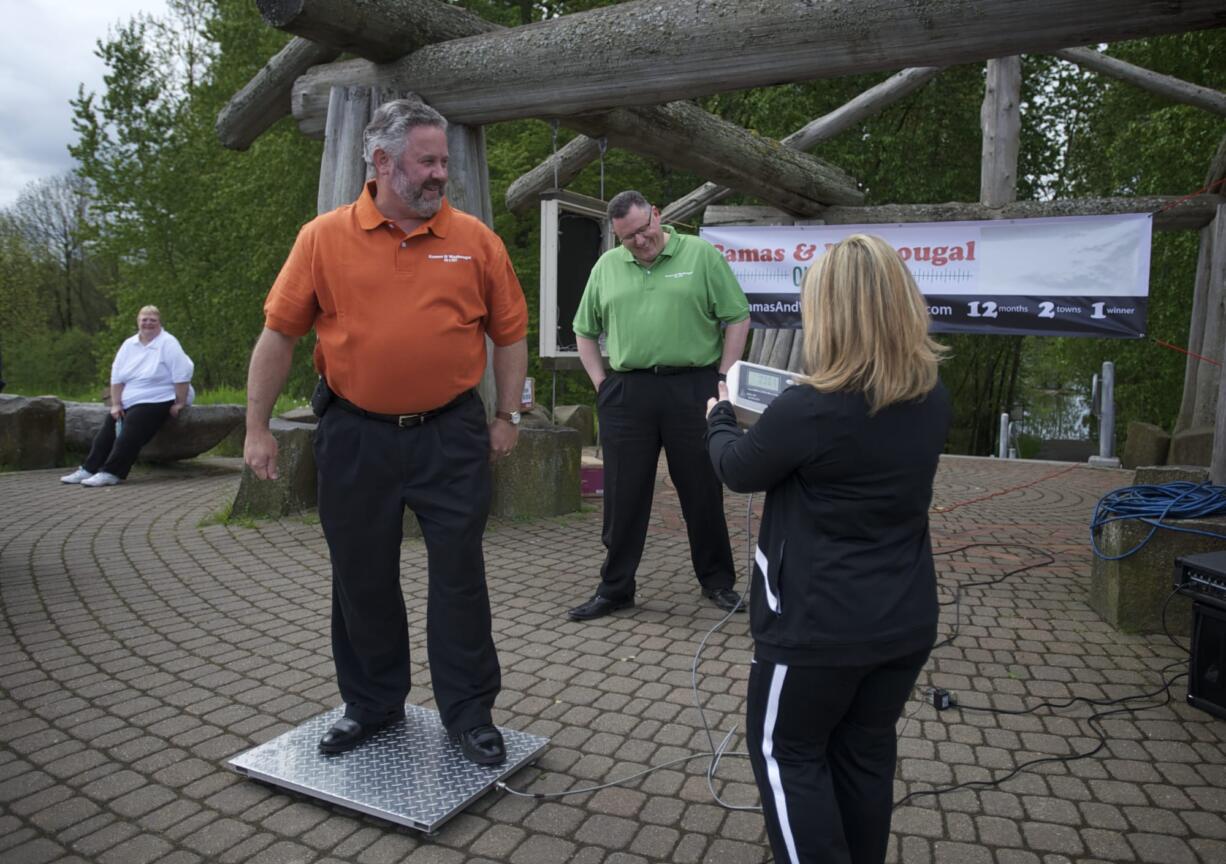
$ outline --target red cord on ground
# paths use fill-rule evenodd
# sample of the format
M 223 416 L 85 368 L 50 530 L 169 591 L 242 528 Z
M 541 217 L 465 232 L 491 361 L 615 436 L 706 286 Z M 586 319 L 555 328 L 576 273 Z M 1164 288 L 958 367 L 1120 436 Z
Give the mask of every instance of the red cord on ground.
M 931 511 L 935 513 L 947 513 L 969 504 L 976 503 L 1030 487 L 1045 481 L 1084 467 L 1083 465 L 1075 464 L 1050 473 L 1029 482 L 970 499 L 964 500 L 948 506 L 934 506 Z

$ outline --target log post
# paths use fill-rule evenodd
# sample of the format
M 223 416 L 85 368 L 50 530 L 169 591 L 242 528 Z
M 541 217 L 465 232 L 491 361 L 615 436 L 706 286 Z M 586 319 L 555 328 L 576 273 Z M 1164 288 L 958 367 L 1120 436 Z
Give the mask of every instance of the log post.
M 363 132 L 371 117 L 371 90 L 366 87 L 333 88 L 330 105 L 324 151 L 321 163 L 317 208 L 321 214 L 354 201 L 360 194 L 367 177 L 367 169 L 363 149 Z
M 996 208 L 1016 200 L 1017 167 L 1020 137 L 1020 107 L 1021 61 L 1018 55 L 988 60 L 985 87 L 985 95 L 981 110 L 982 146 L 980 201 L 986 206 Z
M 1221 346 L 1214 346 L 1205 341 L 1206 322 L 1211 315 L 1210 284 L 1216 230 L 1222 209 L 1219 205 L 1215 210 L 1219 217 L 1202 229 L 1193 288 L 1192 306 L 1187 343 L 1188 351 L 1221 360 L 1224 353 Z M 1178 434 L 1206 419 L 1197 413 L 1198 394 L 1203 392 L 1197 381 L 1202 371 L 1211 367 L 1190 354 L 1185 361 L 1185 377 L 1179 412 L 1172 432 Z M 1212 190 L 1221 185 L 1226 176 L 1226 137 L 1222 137 L 1206 175 L 1205 188 Z
M 1226 206 L 1220 206 L 1215 221 L 1207 231 L 1212 230 L 1211 252 L 1207 255 L 1207 271 L 1204 311 L 1203 336 L 1197 353 L 1222 363 L 1226 346 Z M 1198 361 L 1200 365 L 1195 381 L 1195 391 L 1190 426 L 1194 428 L 1213 424 L 1217 413 L 1221 366 Z M 1226 433 L 1220 428 L 1215 431 L 1215 438 Z

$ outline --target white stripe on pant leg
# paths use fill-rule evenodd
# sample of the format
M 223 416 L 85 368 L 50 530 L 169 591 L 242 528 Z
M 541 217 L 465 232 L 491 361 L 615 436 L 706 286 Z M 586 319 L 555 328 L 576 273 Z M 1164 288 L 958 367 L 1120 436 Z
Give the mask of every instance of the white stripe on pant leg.
M 773 731 L 777 720 L 780 696 L 788 666 L 776 663 L 773 670 L 764 722 L 762 745 L 762 750 L 770 783 L 780 831 L 788 851 L 790 864 L 799 864 L 798 858 L 788 816 L 787 803 L 778 764 L 773 755 Z

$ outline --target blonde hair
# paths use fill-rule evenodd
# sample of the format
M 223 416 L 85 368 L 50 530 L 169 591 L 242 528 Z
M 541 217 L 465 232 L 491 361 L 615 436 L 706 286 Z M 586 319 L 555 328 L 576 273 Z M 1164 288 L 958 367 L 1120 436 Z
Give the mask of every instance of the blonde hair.
M 160 310 L 155 305 L 144 305 L 138 312 L 138 318 L 148 313 L 156 314 L 160 320 L 161 319 Z
M 894 403 L 915 400 L 933 390 L 938 380 L 937 366 L 947 349 L 928 336 L 930 320 L 925 301 L 908 269 L 896 251 L 880 237 L 857 233 L 830 248 L 807 272 L 802 285 L 803 358 L 806 375 L 800 380 L 823 392 L 851 390 L 865 393 L 872 415 Z

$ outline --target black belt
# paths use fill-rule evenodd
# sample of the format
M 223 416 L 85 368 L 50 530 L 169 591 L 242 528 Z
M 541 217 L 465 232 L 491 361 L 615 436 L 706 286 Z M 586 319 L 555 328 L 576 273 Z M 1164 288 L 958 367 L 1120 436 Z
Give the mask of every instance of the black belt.
M 402 427 L 411 427 L 418 426 L 460 405 L 474 397 L 475 393 L 470 389 L 462 393 L 454 399 L 440 407 L 422 412 L 403 414 L 385 414 L 366 410 L 339 396 L 335 396 L 336 404 L 350 412 L 366 418 L 389 423 Z
M 648 373 L 658 375 L 674 375 L 700 371 L 715 371 L 718 367 L 714 365 L 708 366 L 676 366 L 656 365 L 656 366 L 634 369 L 621 370 L 626 373 Z

